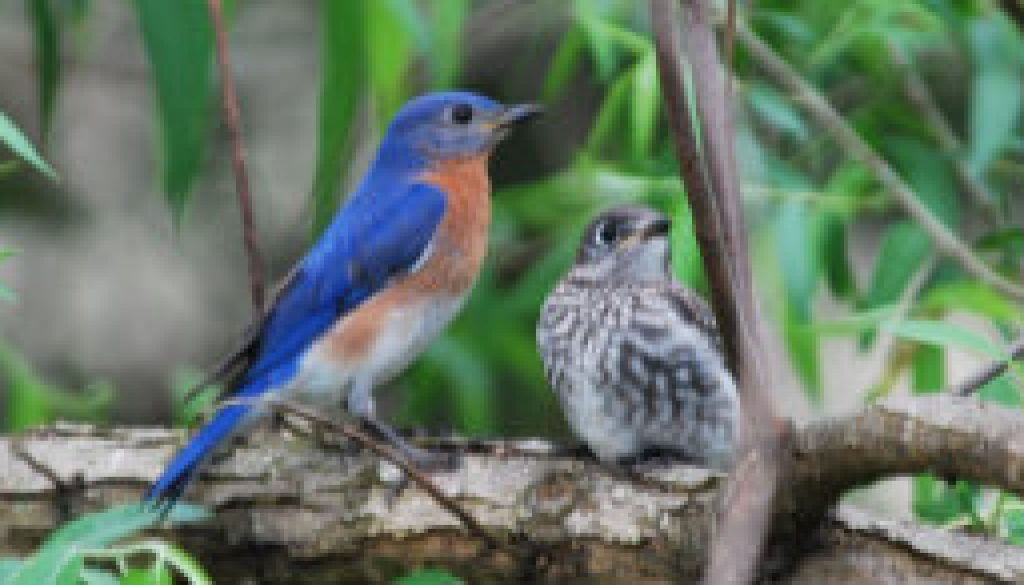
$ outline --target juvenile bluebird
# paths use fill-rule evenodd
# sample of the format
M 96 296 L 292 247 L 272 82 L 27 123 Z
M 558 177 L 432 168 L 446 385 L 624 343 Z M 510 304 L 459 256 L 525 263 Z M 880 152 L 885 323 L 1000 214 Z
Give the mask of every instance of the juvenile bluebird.
M 617 207 L 599 215 L 585 230 L 574 265 L 545 301 L 537 328 L 537 341 L 548 381 L 558 397 L 572 431 L 604 462 L 618 463 L 654 452 L 675 454 L 692 463 L 719 468 L 728 466 L 736 441 L 740 407 L 735 383 L 724 360 L 721 340 L 710 308 L 692 291 L 682 286 L 671 273 L 668 237 L 671 223 L 665 216 L 644 206 Z
M 481 95 L 448 91 L 419 97 L 405 104 L 392 121 L 365 176 L 317 242 L 286 279 L 259 324 L 253 327 L 243 343 L 215 371 L 211 377 L 222 380 L 235 402 L 224 405 L 174 458 L 144 496 L 147 503 L 173 504 L 214 448 L 269 412 L 257 399 L 269 396 L 300 401 L 319 409 L 344 409 L 416 457 L 427 455 L 409 446 L 375 416 L 372 389 L 399 374 L 440 333 L 462 307 L 478 275 L 487 247 L 490 213 L 488 157 L 513 126 L 540 111 L 533 105 L 506 107 Z

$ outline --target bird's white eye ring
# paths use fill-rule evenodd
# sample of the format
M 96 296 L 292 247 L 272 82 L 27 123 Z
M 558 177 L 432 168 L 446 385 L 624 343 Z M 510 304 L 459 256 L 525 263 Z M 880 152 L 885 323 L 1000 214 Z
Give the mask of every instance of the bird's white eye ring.
M 618 227 L 614 221 L 606 221 L 598 226 L 595 235 L 596 244 L 607 246 L 615 242 L 618 238 Z
M 474 114 L 472 105 L 466 103 L 458 103 L 451 107 L 449 111 L 449 117 L 452 122 L 458 125 L 465 125 L 471 122 Z

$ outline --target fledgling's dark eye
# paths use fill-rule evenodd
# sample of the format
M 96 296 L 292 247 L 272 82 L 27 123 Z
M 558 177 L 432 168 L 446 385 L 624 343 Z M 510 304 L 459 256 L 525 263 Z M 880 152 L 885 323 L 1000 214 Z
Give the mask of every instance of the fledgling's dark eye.
M 603 245 L 610 245 L 617 241 L 619 234 L 619 227 L 614 221 L 606 221 L 599 226 L 596 235 L 597 243 Z
M 456 124 L 463 125 L 470 123 L 473 117 L 473 109 L 471 105 L 464 103 L 460 103 L 453 106 L 450 113 L 452 122 Z

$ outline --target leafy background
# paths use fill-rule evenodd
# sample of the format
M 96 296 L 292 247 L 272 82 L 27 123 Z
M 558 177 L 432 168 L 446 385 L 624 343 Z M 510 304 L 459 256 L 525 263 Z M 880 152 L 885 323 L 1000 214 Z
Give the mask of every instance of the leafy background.
M 249 0 L 227 5 L 260 229 L 272 272 L 281 275 L 322 227 L 366 164 L 382 128 L 407 97 L 432 89 L 466 87 L 509 101 L 545 101 L 551 114 L 503 146 L 493 166 L 495 215 L 489 260 L 464 314 L 415 366 L 383 393 L 386 407 L 400 423 L 480 435 L 565 434 L 560 413 L 543 381 L 532 333 L 541 300 L 570 262 L 579 232 L 591 214 L 617 202 L 641 200 L 674 215 L 673 256 L 679 278 L 704 291 L 700 262 L 660 105 L 652 45 L 642 3 L 608 0 L 526 3 L 484 0 L 277 3 Z M 195 414 L 180 403 L 181 389 L 230 342 L 247 317 L 246 283 L 204 0 L 103 3 L 86 0 L 31 0 L 0 5 L 0 73 L 0 107 L 29 132 L 26 139 L 6 116 L 0 119 L 0 262 L 0 362 L 6 429 L 16 429 L 61 417 L 106 421 L 185 421 Z M 777 394 L 785 412 L 797 418 L 852 408 L 895 392 L 939 392 L 987 360 L 999 358 L 1021 327 L 1020 301 L 993 289 L 938 254 L 926 232 L 903 213 L 869 168 L 853 160 L 827 128 L 813 121 L 740 42 L 735 58 L 739 124 L 738 144 L 757 280 L 777 335 L 767 352 L 790 383 Z M 1020 219 L 1024 150 L 1020 120 L 1024 82 L 1024 40 L 1019 27 L 995 0 L 852 1 L 760 0 L 742 14 L 745 24 L 837 109 L 843 120 L 910 185 L 916 197 L 972 250 L 1012 280 L 1020 282 L 1024 242 Z M 984 530 L 1024 543 L 1024 505 L 1006 494 L 923 476 L 912 480 L 910 507 L 920 518 Z M 983 398 L 1021 409 L 1021 373 L 1016 366 L 981 390 Z M 34 141 L 56 172 L 32 152 Z

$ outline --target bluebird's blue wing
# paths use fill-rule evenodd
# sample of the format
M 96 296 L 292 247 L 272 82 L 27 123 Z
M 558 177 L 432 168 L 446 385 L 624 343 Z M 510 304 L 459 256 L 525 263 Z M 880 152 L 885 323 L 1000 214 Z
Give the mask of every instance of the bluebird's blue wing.
M 232 354 L 250 360 L 230 394 L 237 399 L 255 398 L 287 383 L 295 375 L 303 352 L 342 316 L 364 302 L 395 279 L 413 270 L 426 253 L 445 212 L 446 198 L 441 191 L 430 185 L 416 183 L 387 192 L 358 192 L 351 198 L 309 253 L 297 267 L 279 293 L 261 326 L 247 337 L 246 348 Z M 144 497 L 144 502 L 173 504 L 205 458 L 247 418 L 251 407 L 237 404 L 223 407 L 174 458 Z

